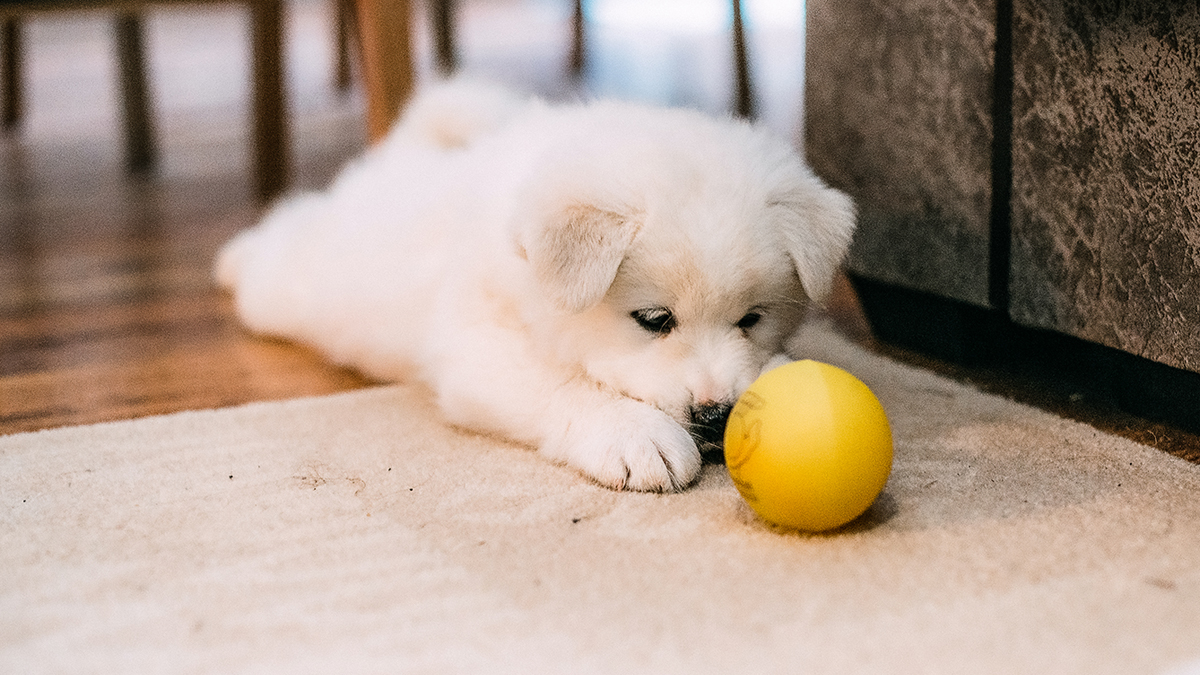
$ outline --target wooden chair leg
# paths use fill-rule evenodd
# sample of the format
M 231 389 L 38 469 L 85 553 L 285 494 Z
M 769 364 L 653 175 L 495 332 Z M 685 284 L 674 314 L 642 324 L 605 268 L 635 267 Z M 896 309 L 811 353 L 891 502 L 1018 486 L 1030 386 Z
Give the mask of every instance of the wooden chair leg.
M 250 3 L 252 32 L 253 108 L 253 171 L 257 194 L 265 201 L 278 195 L 287 187 L 290 161 L 283 68 L 283 0 L 256 0 Z
M 385 136 L 414 87 L 415 75 L 411 43 L 410 8 L 408 0 L 357 0 L 361 61 L 367 96 L 367 126 L 370 140 L 375 143 Z
M 741 0 L 732 0 L 733 26 L 733 53 L 735 80 L 735 99 L 734 104 L 736 115 L 748 119 L 753 119 L 755 115 L 755 104 L 749 66 Z
M 23 114 L 22 49 L 22 32 L 20 22 L 14 18 L 5 18 L 0 26 L 0 37 L 3 41 L 2 50 L 0 54 L 0 85 L 3 89 L 3 100 L 0 104 L 0 127 L 6 130 L 13 129 L 19 124 Z
M 334 83 L 337 90 L 343 92 L 348 91 L 352 84 L 352 67 L 350 54 L 356 31 L 356 24 L 354 0 L 334 0 L 336 57 Z
M 457 4 L 455 0 L 430 0 L 429 5 L 434 36 L 436 61 L 440 72 L 445 75 L 451 74 L 458 66 L 456 47 L 456 29 L 455 17 Z
M 572 16 L 572 40 L 568 66 L 570 73 L 574 78 L 582 75 L 586 62 L 585 21 L 583 6 L 583 0 L 574 0 Z
M 115 28 L 119 67 L 119 75 L 125 127 L 127 162 L 128 169 L 136 174 L 150 171 L 156 163 L 157 155 L 144 51 L 144 43 L 140 17 L 132 13 L 119 13 L 115 20 Z

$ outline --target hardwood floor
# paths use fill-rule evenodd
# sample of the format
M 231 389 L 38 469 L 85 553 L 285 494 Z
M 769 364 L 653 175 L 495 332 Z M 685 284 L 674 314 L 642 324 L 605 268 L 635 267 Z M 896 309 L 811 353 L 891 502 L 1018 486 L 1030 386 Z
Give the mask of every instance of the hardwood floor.
M 162 163 L 147 177 L 129 176 L 123 169 L 110 16 L 80 11 L 40 17 L 25 23 L 26 117 L 17 129 L 0 136 L 0 434 L 346 390 L 371 384 L 354 372 L 332 367 L 301 346 L 249 336 L 234 320 L 229 300 L 210 283 L 211 260 L 222 241 L 255 221 L 262 209 L 252 196 L 248 171 L 248 51 L 245 45 L 245 17 L 237 9 L 217 6 L 153 11 L 145 19 Z M 730 76 L 721 70 L 729 50 L 719 16 L 681 33 L 628 16 L 629 3 L 615 0 L 589 33 L 591 67 L 582 83 L 567 78 L 569 4 L 552 0 L 476 0 L 459 4 L 461 59 L 464 69 L 553 97 L 616 94 L 725 110 Z M 328 0 L 290 0 L 287 41 L 297 187 L 320 187 L 365 145 L 359 92 L 340 93 L 334 89 L 333 24 Z M 799 90 L 796 49 L 775 72 L 777 98 Z M 764 22 L 763 41 L 795 46 L 796 21 Z M 417 44 L 423 78 L 432 71 L 430 40 L 422 29 Z M 692 56 L 709 64 L 710 77 L 695 71 Z M 778 118 L 795 123 L 785 111 Z
M 140 178 L 123 171 L 108 17 L 97 13 L 74 13 L 36 19 L 26 26 L 26 117 L 18 129 L 0 135 L 0 434 L 347 390 L 372 384 L 353 372 L 333 367 L 302 346 L 250 336 L 235 322 L 229 300 L 210 281 L 211 260 L 222 241 L 257 220 L 262 208 L 253 198 L 248 170 L 248 54 L 244 43 L 245 17 L 232 7 L 153 11 L 146 22 L 162 160 L 156 172 Z M 569 3 L 556 0 L 469 0 L 459 5 L 462 68 L 555 98 L 594 94 L 618 95 L 724 112 L 731 102 L 731 58 L 718 0 L 712 14 L 681 23 L 636 13 L 637 0 L 596 1 L 588 38 L 588 65 L 582 82 L 567 78 Z M 288 31 L 288 74 L 297 188 L 320 187 L 365 146 L 360 94 L 335 90 L 331 4 L 327 0 L 290 0 Z M 751 2 L 751 58 L 761 119 L 787 137 L 797 128 L 803 35 L 794 2 Z M 892 350 L 896 356 L 1195 460 L 1200 458 L 1200 437 L 1077 401 L 1003 374 L 957 369 Z M 844 279 L 828 310 L 846 334 L 869 345 L 871 336 Z M 422 78 L 432 70 L 430 40 L 421 30 L 418 41 Z
M 249 175 L 248 55 L 244 46 L 244 17 L 232 8 L 203 9 L 152 13 L 146 22 L 162 157 L 157 172 L 141 178 L 124 172 L 106 16 L 91 12 L 38 17 L 25 24 L 27 115 L 19 128 L 0 137 L 0 434 L 344 390 L 368 384 L 357 374 L 330 366 L 302 347 L 253 337 L 237 326 L 228 299 L 211 283 L 211 260 L 221 242 L 259 217 Z M 330 86 L 329 30 L 324 4 L 307 0 L 294 5 L 289 35 L 298 185 L 319 186 L 364 145 L 358 96 L 337 94 Z

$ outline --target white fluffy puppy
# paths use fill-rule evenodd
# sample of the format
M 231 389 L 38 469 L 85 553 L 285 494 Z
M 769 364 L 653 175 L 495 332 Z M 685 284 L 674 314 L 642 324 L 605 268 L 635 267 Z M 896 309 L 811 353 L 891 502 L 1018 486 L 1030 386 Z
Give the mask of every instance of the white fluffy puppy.
M 815 178 L 787 143 L 745 123 L 623 103 L 554 106 L 522 99 L 488 86 L 453 80 L 419 94 L 388 139 L 346 169 L 327 191 L 283 201 L 257 226 L 231 239 L 218 258 L 217 279 L 235 293 L 237 312 L 252 330 L 307 342 L 337 361 L 384 380 L 420 379 L 430 387 L 449 422 L 530 445 L 614 489 L 669 490 L 687 486 L 702 465 L 698 444 L 717 446 L 731 404 L 766 366 L 779 363 L 808 303 L 825 295 L 855 227 L 851 201 Z

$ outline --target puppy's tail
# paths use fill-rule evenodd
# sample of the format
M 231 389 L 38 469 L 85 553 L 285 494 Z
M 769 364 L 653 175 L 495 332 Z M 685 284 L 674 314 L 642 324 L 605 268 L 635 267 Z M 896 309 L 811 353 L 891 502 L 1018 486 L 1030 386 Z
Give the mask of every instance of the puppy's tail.
M 409 103 L 393 134 L 393 138 L 403 142 L 420 142 L 444 149 L 461 148 L 505 125 L 528 101 L 509 90 L 498 85 L 468 78 L 459 77 L 440 82 L 423 90 Z

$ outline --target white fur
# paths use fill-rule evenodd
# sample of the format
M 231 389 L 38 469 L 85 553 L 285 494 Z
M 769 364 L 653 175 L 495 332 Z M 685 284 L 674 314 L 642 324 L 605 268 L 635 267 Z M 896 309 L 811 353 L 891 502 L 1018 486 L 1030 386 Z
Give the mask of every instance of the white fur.
M 852 236 L 854 217 L 850 201 L 815 178 L 786 143 L 742 122 L 714 120 L 692 112 L 609 102 L 554 107 L 484 85 L 454 80 L 420 94 L 387 140 L 348 167 L 327 192 L 290 199 L 227 244 L 216 265 L 219 282 L 234 291 L 239 315 L 252 330 L 307 342 L 336 360 L 384 380 L 419 379 L 431 387 L 450 422 L 536 447 L 549 458 L 574 466 L 604 485 L 644 490 L 680 489 L 694 478 L 702 460 L 687 426 L 694 406 L 732 403 L 766 366 L 778 363 L 810 300 L 823 298 Z M 650 333 L 631 317 L 632 311 L 669 307 L 676 326 L 667 334 Z M 763 318 L 747 330 L 736 325 L 753 310 Z

